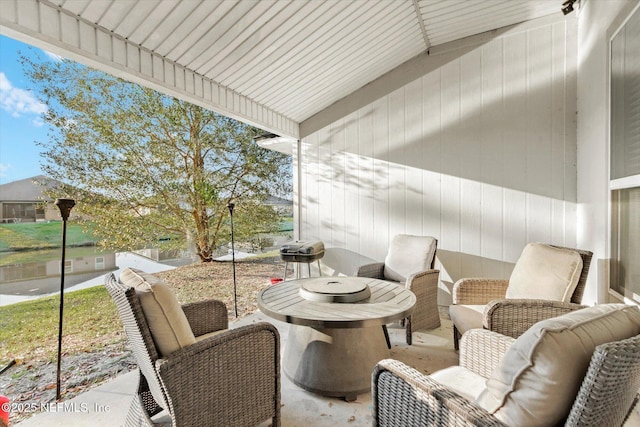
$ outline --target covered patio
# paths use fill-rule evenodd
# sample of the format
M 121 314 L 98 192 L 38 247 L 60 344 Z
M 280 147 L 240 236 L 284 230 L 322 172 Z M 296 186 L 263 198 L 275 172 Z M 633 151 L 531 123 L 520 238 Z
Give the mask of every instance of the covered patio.
M 462 276 L 507 277 L 526 242 L 537 241 L 594 251 L 594 267 L 583 299 L 588 305 L 626 296 L 609 290 L 608 260 L 612 257 L 609 159 L 608 58 L 610 38 L 637 5 L 637 1 L 614 0 L 605 2 L 590 0 L 572 3 L 573 12 L 563 15 L 561 0 L 459 1 L 448 0 L 266 1 L 73 1 L 5 0 L 0 3 L 0 30 L 6 35 L 262 128 L 275 136 L 260 142 L 264 146 L 292 154 L 294 167 L 294 238 L 323 241 L 325 245 L 377 260 L 383 258 L 392 235 L 403 233 L 434 236 L 439 241 L 438 266 L 441 271 L 439 304 L 450 305 L 452 284 Z
M 273 134 L 259 144 L 292 155 L 294 171 L 294 239 L 319 240 L 341 256 L 325 260 L 326 274 L 349 275 L 362 258 L 383 260 L 392 236 L 402 233 L 432 236 L 439 242 L 435 269 L 439 269 L 438 305 L 451 305 L 453 283 L 464 277 L 508 278 L 524 246 L 531 241 L 593 251 L 593 260 L 582 302 L 588 305 L 617 301 L 638 304 L 634 290 L 610 284 L 611 260 L 619 257 L 612 201 L 619 190 L 640 187 L 639 173 L 617 180 L 611 172 L 610 124 L 611 38 L 640 4 L 639 0 L 584 0 L 569 2 L 576 11 L 562 14 L 563 0 L 456 0 L 254 1 L 244 0 L 196 1 L 6 0 L 0 1 L 0 30 L 3 34 L 248 123 Z M 285 393 L 305 393 L 283 387 L 283 425 L 287 425 L 287 411 L 302 411 L 306 397 L 293 409 Z M 429 343 L 453 351 L 449 332 Z M 628 265 L 628 277 L 638 278 L 640 262 Z M 407 363 L 419 366 L 422 346 L 412 346 L 417 359 Z M 369 425 L 366 415 L 357 415 L 352 425 Z M 323 400 L 313 399 L 309 405 L 321 409 Z M 324 411 L 312 413 L 318 426 Z M 638 216 L 637 203 L 630 214 Z

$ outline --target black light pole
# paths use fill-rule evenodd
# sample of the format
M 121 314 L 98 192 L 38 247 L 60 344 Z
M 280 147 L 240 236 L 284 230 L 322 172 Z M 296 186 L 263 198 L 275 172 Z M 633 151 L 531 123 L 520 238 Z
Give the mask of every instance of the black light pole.
M 233 213 L 235 205 L 234 203 L 229 203 L 227 206 L 229 210 L 230 214 L 231 222 L 231 232 L 232 254 L 232 266 L 233 272 L 234 294 L 234 303 L 235 317 L 238 318 L 237 299 L 236 274 L 235 267 L 235 259 L 234 236 Z
M 57 360 L 57 371 L 56 394 L 56 399 L 58 402 L 61 398 L 61 352 L 62 342 L 63 320 L 64 288 L 65 258 L 66 236 L 66 222 L 69 217 L 71 210 L 75 205 L 75 200 L 71 199 L 56 199 L 55 204 L 59 209 L 63 220 L 62 235 L 62 251 L 61 272 L 60 295 L 59 322 L 58 347 Z

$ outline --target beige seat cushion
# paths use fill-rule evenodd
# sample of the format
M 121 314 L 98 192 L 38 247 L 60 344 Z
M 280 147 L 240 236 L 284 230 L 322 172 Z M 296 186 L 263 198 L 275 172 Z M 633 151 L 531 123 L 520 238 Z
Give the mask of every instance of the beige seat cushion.
M 487 382 L 487 387 L 477 399 L 477 403 L 507 425 L 522 426 L 556 425 L 567 416 L 586 372 L 595 347 L 603 343 L 625 339 L 640 334 L 640 311 L 638 307 L 621 304 L 607 304 L 578 310 L 562 316 L 538 322 L 515 341 Z
M 524 249 L 513 270 L 506 293 L 506 298 L 521 299 L 540 299 L 570 302 L 572 296 L 581 275 L 583 263 L 580 254 L 572 250 L 557 248 L 539 243 L 529 243 Z
M 481 393 L 486 388 L 485 384 L 487 379 L 478 374 L 460 366 L 453 366 L 435 372 L 429 375 L 431 378 L 444 385 L 450 390 L 454 391 L 469 400 L 474 401 Z
M 463 334 L 470 329 L 483 328 L 483 312 L 486 306 L 484 305 L 450 305 L 449 310 L 450 318 L 452 322 L 456 327 L 460 334 Z
M 161 279 L 137 269 L 127 268 L 120 273 L 120 281 L 127 286 L 134 287 L 138 296 L 154 342 L 160 355 L 165 356 L 179 349 L 195 343 L 196 340 L 181 306 L 174 294 Z
M 384 273 L 385 279 L 400 282 L 405 282 L 408 277 L 413 274 L 430 269 L 432 261 L 435 255 L 437 243 L 435 238 L 427 236 L 417 236 L 402 234 L 398 234 L 392 240 L 385 260 Z

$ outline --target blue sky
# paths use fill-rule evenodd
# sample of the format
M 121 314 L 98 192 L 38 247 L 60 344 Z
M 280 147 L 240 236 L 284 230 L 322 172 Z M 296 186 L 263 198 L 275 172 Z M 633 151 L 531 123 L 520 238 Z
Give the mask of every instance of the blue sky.
M 42 173 L 40 166 L 42 160 L 40 156 L 40 148 L 36 146 L 35 141 L 46 141 L 49 126 L 42 120 L 42 113 L 46 111 L 46 106 L 39 102 L 29 89 L 29 81 L 24 74 L 19 59 L 19 51 L 24 54 L 31 54 L 32 49 L 27 45 L 10 38 L 0 35 L 0 184 L 32 177 Z M 55 56 L 51 55 L 52 60 L 56 60 Z

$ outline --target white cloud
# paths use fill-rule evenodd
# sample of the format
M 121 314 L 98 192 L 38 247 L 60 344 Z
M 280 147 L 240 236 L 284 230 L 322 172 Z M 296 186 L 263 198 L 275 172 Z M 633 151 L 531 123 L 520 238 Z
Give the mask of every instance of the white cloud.
M 19 117 L 23 114 L 41 114 L 47 111 L 47 106 L 38 100 L 28 91 L 14 87 L 3 72 L 0 72 L 0 107 L 11 114 L 14 117 Z
M 59 62 L 63 60 L 63 57 L 54 53 L 43 50 L 44 54 L 50 59 L 54 61 Z
M 8 172 L 10 168 L 11 170 L 11 166 L 10 164 L 6 164 L 0 163 L 0 176 L 4 177 L 5 176 L 7 175 L 7 170 Z

